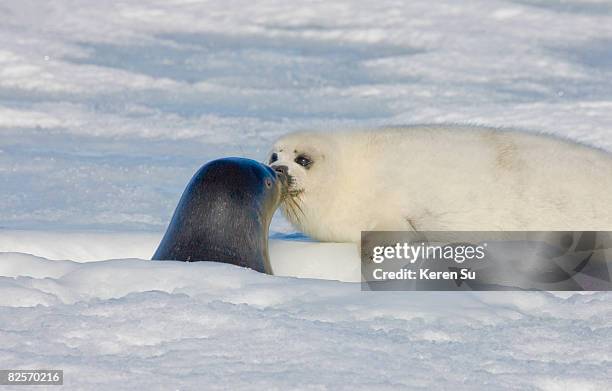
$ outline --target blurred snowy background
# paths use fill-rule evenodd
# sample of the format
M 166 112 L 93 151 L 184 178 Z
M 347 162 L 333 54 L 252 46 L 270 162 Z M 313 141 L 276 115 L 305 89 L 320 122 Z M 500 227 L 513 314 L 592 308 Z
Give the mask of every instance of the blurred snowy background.
M 607 0 L 351 1 L 122 1 L 118 2 L 0 0 L 0 250 L 20 253 L 0 253 L 0 368 L 63 368 L 68 389 L 99 389 L 103 384 L 114 389 L 292 388 L 333 389 L 436 389 L 604 390 L 612 388 L 612 295 L 606 293 L 561 297 L 543 293 L 517 294 L 361 293 L 357 284 L 266 276 L 225 265 L 150 264 L 137 259 L 79 264 L 75 261 L 133 257 L 147 259 L 168 221 L 185 184 L 199 166 L 213 158 L 235 154 L 263 160 L 272 141 L 285 132 L 306 128 L 327 129 L 430 122 L 478 123 L 555 133 L 612 151 L 612 2 Z M 271 230 L 285 232 L 292 230 L 278 217 Z
M 281 134 L 298 129 L 440 122 L 478 123 L 557 133 L 606 148 L 612 148 L 612 1 L 517 0 L 513 1 L 317 1 L 300 3 L 276 1 L 119 1 L 115 2 L 3 0 L 0 5 L 0 226 L 11 228 L 89 228 L 163 230 L 187 180 L 202 163 L 220 156 L 237 155 L 263 160 L 272 141 Z

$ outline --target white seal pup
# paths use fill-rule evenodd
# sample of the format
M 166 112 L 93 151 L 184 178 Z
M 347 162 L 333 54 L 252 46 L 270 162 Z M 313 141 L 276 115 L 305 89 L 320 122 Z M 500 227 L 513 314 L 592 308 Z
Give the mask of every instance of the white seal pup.
M 318 241 L 357 242 L 363 230 L 465 231 L 612 230 L 612 155 L 601 150 L 552 136 L 471 126 L 429 125 L 356 131 L 324 132 L 300 132 L 286 135 L 277 140 L 267 160 L 275 169 L 290 175 L 289 195 L 281 205 L 284 215 L 300 230 Z

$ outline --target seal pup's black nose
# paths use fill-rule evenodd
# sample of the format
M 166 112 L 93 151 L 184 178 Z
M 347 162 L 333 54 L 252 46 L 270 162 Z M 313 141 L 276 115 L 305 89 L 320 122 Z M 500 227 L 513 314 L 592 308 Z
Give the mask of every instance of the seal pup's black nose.
M 272 166 L 271 166 L 274 171 L 278 173 L 277 174 L 284 176 L 288 176 L 288 167 L 284 165 L 274 165 Z

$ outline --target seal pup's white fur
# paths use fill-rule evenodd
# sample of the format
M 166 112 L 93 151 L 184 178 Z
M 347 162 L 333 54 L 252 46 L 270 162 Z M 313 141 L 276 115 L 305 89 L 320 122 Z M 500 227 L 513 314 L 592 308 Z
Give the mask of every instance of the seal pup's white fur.
M 296 227 L 317 240 L 338 242 L 359 241 L 361 230 L 415 230 L 419 231 L 470 230 L 612 230 L 612 155 L 598 149 L 550 136 L 470 126 L 440 126 L 436 125 L 335 132 L 301 132 L 286 135 L 278 140 L 270 153 L 269 163 L 275 167 L 286 166 L 291 177 L 290 195 L 282 206 L 283 213 Z

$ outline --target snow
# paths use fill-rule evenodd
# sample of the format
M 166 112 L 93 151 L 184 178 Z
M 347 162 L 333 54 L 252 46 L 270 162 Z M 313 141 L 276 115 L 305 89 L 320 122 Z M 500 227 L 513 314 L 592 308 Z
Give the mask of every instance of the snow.
M 359 292 L 359 284 L 270 276 L 224 264 L 167 262 L 126 259 L 85 263 L 53 261 L 23 254 L 3 253 L 0 257 L 4 277 L 0 277 L 1 367 L 63 367 L 68 388 L 100 388 L 127 389 L 140 388 L 167 389 L 338 388 L 375 389 L 436 388 L 476 389 L 494 385 L 498 389 L 537 389 L 550 390 L 572 388 L 603 390 L 610 384 L 612 295 L 608 291 L 563 299 L 547 293 L 529 293 Z
M 612 5 L 606 0 L 585 0 L 359 1 L 282 2 L 277 0 L 206 2 L 163 0 L 108 2 L 21 0 L 0 4 L 0 368 L 60 368 L 69 389 L 215 389 L 308 389 L 463 389 L 602 390 L 612 388 L 612 303 L 610 294 L 488 293 L 360 292 L 359 284 L 313 278 L 355 281 L 359 275 L 356 246 L 347 244 L 321 244 L 302 239 L 278 214 L 272 223 L 271 258 L 277 276 L 268 276 L 223 264 L 148 262 L 188 179 L 207 160 L 232 155 L 263 159 L 274 138 L 293 130 L 444 122 L 477 123 L 552 133 L 612 151 Z
M 164 232 L 128 232 L 72 231 L 0 230 L 0 254 L 12 252 L 41 256 L 51 260 L 71 260 L 77 262 L 89 262 L 102 260 L 127 258 L 150 259 L 161 241 Z M 353 243 L 316 243 L 306 238 L 295 235 L 275 234 L 269 241 L 269 249 L 271 265 L 275 275 L 309 278 L 320 278 L 351 282 L 361 282 L 360 254 L 358 246 Z

